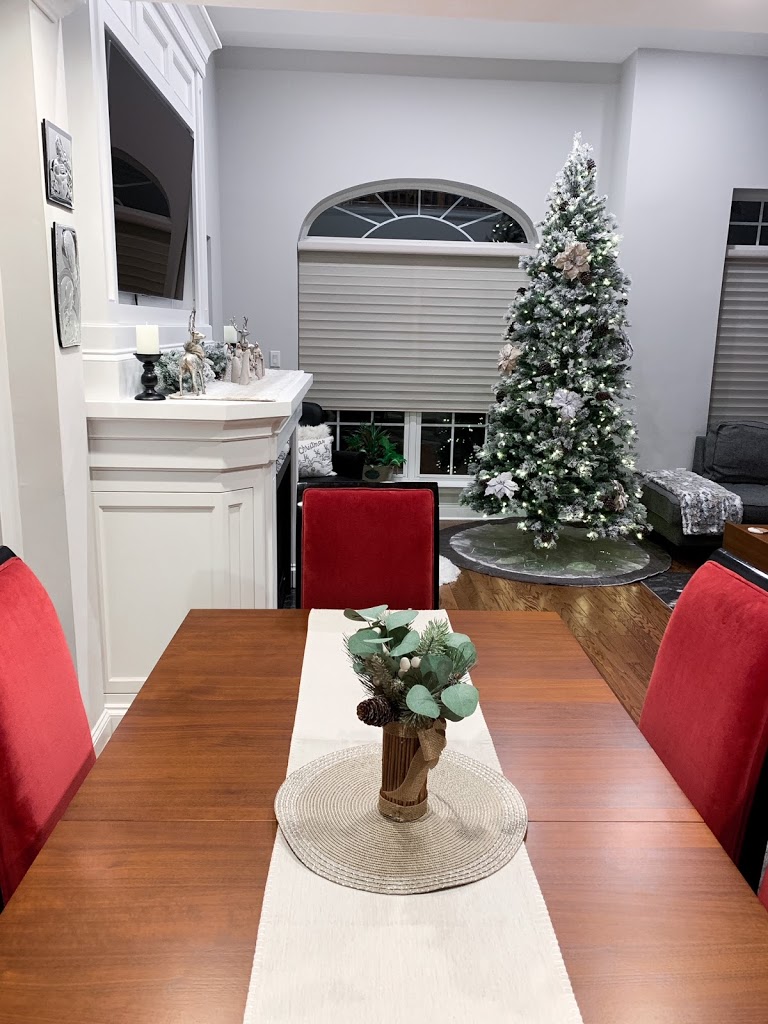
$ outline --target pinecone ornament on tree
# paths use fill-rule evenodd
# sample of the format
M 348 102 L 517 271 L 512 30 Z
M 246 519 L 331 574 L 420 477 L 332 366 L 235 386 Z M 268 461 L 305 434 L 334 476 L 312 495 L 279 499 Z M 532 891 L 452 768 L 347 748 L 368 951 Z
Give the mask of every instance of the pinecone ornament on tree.
M 389 701 L 383 696 L 376 696 L 365 699 L 357 705 L 357 717 L 364 723 L 371 726 L 382 727 L 394 721 L 396 716 L 393 708 Z

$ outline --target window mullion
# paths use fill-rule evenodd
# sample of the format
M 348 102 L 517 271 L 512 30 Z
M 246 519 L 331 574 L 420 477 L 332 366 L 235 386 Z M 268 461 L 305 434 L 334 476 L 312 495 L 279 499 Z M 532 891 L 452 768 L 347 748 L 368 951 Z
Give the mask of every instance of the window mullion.
M 404 452 L 406 459 L 406 476 L 410 478 L 416 478 L 420 475 L 421 433 L 421 413 L 405 412 L 405 437 Z

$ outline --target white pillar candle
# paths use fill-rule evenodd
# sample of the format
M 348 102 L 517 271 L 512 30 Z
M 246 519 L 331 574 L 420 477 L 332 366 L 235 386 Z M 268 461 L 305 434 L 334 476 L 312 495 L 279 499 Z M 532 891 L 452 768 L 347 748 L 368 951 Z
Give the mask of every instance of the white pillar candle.
M 224 343 L 229 344 L 235 344 L 237 340 L 237 332 L 235 327 L 232 324 L 224 326 L 223 331 Z
M 160 350 L 159 333 L 159 329 L 157 325 L 138 325 L 136 328 L 136 337 L 137 353 L 146 355 L 153 354 L 159 354 Z

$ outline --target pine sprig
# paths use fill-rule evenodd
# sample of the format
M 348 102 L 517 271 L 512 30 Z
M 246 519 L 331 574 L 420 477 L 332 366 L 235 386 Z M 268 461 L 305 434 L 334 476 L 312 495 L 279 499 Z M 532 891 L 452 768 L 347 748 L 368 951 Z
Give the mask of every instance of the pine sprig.
M 372 694 L 383 696 L 393 700 L 399 695 L 402 687 L 396 675 L 397 667 L 393 659 L 380 655 L 374 655 L 365 663 L 368 674 L 368 683 Z
M 450 625 L 444 620 L 439 620 L 435 619 L 430 621 L 425 628 L 416 652 L 417 655 L 422 656 L 428 654 L 441 654 L 446 652 L 447 648 L 447 640 L 451 633 Z

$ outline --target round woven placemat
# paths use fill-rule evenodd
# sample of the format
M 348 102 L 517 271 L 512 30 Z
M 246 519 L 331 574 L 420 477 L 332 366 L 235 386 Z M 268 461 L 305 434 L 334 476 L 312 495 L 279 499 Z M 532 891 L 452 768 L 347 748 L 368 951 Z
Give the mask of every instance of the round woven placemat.
M 444 751 L 437 766 L 429 774 L 429 810 L 420 820 L 401 824 L 382 817 L 377 806 L 381 775 L 381 745 L 365 745 L 341 750 L 312 761 L 289 776 L 276 795 L 275 810 L 282 832 L 296 856 L 312 871 L 339 884 L 372 892 L 399 895 L 422 893 L 467 884 L 492 874 L 508 863 L 522 844 L 527 828 L 527 807 L 517 790 L 503 775 L 451 749 Z

